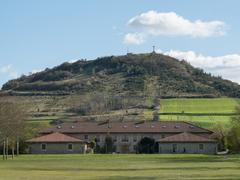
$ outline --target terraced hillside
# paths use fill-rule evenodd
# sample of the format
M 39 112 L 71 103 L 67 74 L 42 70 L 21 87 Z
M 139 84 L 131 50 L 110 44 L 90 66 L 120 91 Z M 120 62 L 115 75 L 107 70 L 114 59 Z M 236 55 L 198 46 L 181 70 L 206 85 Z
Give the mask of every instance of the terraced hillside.
M 231 118 L 235 116 L 239 116 L 239 115 L 235 113 L 235 107 L 239 105 L 240 103 L 240 99 L 228 98 L 201 99 L 196 98 L 198 99 L 163 99 L 162 102 L 163 105 L 160 111 L 161 115 L 161 119 L 170 120 L 178 120 L 180 119 L 186 121 L 191 121 L 199 124 L 203 126 L 212 127 L 218 123 L 223 123 L 227 125 L 229 125 Z
M 74 63 L 64 63 L 51 69 L 48 68 L 41 72 L 27 76 L 23 76 L 17 79 L 12 80 L 3 85 L 3 90 L 7 93 L 15 95 L 66 95 L 79 93 L 81 94 L 88 95 L 94 92 L 98 92 L 110 95 L 127 96 L 136 96 L 140 97 L 153 96 L 157 96 L 162 98 L 177 97 L 220 97 L 224 96 L 231 97 L 240 97 L 240 85 L 224 79 L 212 75 L 192 66 L 184 60 L 178 60 L 174 58 L 160 54 L 152 53 L 146 54 L 130 54 L 122 56 L 114 56 L 98 58 L 94 60 L 80 60 Z
M 7 99 L 13 100 L 19 102 L 24 105 L 29 107 L 29 112 L 30 116 L 27 121 L 31 124 L 40 125 L 46 125 L 60 121 L 73 121 L 77 119 L 96 120 L 104 120 L 108 118 L 115 120 L 133 120 L 137 121 L 144 120 L 152 120 L 154 110 L 148 107 L 149 102 L 145 102 L 145 106 L 137 106 L 129 108 L 121 108 L 102 113 L 97 111 L 95 113 L 84 115 L 74 112 L 69 111 L 69 107 L 76 107 L 76 105 L 81 100 L 81 96 L 76 95 L 72 96 L 29 96 L 25 97 L 19 96 L 9 96 Z M 178 120 L 189 121 L 208 128 L 214 128 L 215 125 L 219 123 L 225 124 L 227 126 L 231 120 L 231 118 L 235 116 L 240 116 L 237 114 L 235 114 L 235 107 L 240 104 L 240 99 L 236 98 L 177 98 L 173 99 L 160 99 L 160 105 L 159 116 L 161 121 L 168 120 Z M 0 97 L 0 101 L 2 101 L 7 97 Z
M 240 115 L 235 113 L 235 107 L 240 104 L 240 99 L 234 98 L 205 98 L 183 99 L 161 99 L 161 107 L 159 111 L 160 120 L 178 120 L 189 121 L 197 124 L 204 127 L 212 128 L 219 123 L 224 124 L 228 126 L 232 118 Z M 149 110 L 145 110 L 144 114 L 146 118 L 150 120 L 152 116 L 153 111 Z

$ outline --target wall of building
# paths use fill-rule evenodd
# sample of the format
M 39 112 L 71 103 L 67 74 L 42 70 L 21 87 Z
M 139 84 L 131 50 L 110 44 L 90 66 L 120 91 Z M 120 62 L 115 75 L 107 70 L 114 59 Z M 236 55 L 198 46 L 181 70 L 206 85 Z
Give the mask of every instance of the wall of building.
M 85 148 L 83 143 L 32 143 L 28 145 L 29 149 L 29 153 L 36 154 L 68 154 L 79 153 L 83 153 Z M 46 150 L 42 150 L 42 144 L 46 144 Z M 69 150 L 68 148 L 68 144 L 72 144 L 72 150 Z
M 155 141 L 159 140 L 159 139 L 173 135 L 175 134 L 171 133 L 129 133 L 125 134 L 119 133 L 110 133 L 109 135 L 112 137 L 114 144 L 117 153 L 134 153 L 136 152 L 136 148 L 138 143 L 142 138 L 147 137 L 155 139 Z M 98 145 L 101 147 L 103 147 L 105 143 L 105 140 L 107 133 L 106 134 L 98 133 L 100 134 L 95 133 L 87 134 L 82 134 L 78 133 L 80 134 L 67 134 L 74 137 L 85 141 L 88 142 L 94 141 L 96 137 L 98 140 Z M 207 137 L 208 134 L 202 134 L 202 135 Z M 201 135 L 201 134 L 197 134 L 200 135 Z
M 142 138 L 147 137 L 152 138 L 156 140 L 172 135 L 173 134 L 166 134 L 158 133 L 160 134 L 152 133 L 153 134 L 148 133 L 142 134 L 144 133 L 130 133 L 126 134 L 116 133 L 110 133 L 109 136 L 111 136 L 114 143 L 114 145 L 116 148 L 116 152 L 119 153 L 135 153 L 136 151 L 136 147 L 138 143 Z M 69 135 L 82 140 L 90 142 L 94 140 L 96 137 L 98 140 L 98 145 L 101 147 L 103 147 L 105 143 L 105 139 L 107 135 L 108 134 L 67 134 Z
M 119 153 L 132 153 L 136 152 L 136 147 L 138 143 L 142 138 L 147 137 L 154 138 L 152 139 L 158 140 L 161 138 L 168 136 L 170 135 L 165 134 L 144 134 L 130 133 L 126 134 L 114 133 L 115 134 L 110 134 L 114 143 L 114 145 L 116 148 L 116 152 Z M 97 142 L 100 147 L 103 147 L 105 143 L 105 139 L 107 135 L 108 134 L 72 134 L 71 136 L 75 137 L 76 138 L 82 139 L 82 140 L 91 142 L 92 141 L 96 138 L 98 139 L 98 142 Z
M 217 143 L 159 143 L 159 153 L 183 153 L 198 154 L 216 154 L 217 150 Z M 203 146 L 203 149 L 199 149 L 201 148 L 198 146 Z M 174 151 L 175 148 L 175 152 Z M 203 145 L 200 145 L 201 144 Z

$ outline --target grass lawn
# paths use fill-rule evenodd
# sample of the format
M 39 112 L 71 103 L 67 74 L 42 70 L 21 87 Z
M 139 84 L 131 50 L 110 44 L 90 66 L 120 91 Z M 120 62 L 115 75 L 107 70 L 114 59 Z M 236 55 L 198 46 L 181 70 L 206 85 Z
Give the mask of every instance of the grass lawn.
M 160 112 L 166 113 L 169 112 L 173 112 L 180 113 L 183 111 L 186 113 L 232 113 L 235 111 L 235 107 L 240 104 L 240 99 L 234 98 L 185 98 L 178 98 L 174 99 L 162 99 L 161 102 L 161 108 Z
M 186 116 L 166 115 L 162 115 L 159 117 L 163 120 L 170 121 L 178 121 L 178 120 L 190 122 L 205 128 L 209 128 L 211 129 L 215 127 L 216 127 L 217 124 L 223 124 L 227 127 L 228 127 L 232 124 L 230 124 L 232 117 L 233 116 Z
M 63 180 L 73 180 L 82 179 L 86 180 L 91 179 L 105 179 L 113 180 L 115 179 L 120 180 L 131 179 L 129 180 L 138 179 L 142 180 L 149 179 L 160 179 L 164 180 L 171 179 L 173 180 L 178 179 L 191 179 L 195 180 L 206 179 L 225 180 L 240 179 L 240 155 L 219 156 L 201 155 L 138 155 L 134 154 L 130 155 L 121 155 L 116 154 L 112 155 L 23 155 L 13 160 L 4 161 L 0 160 L 0 180 L 13 180 L 17 179 L 26 180 L 52 180 L 56 179 Z
M 188 121 L 201 126 L 207 128 L 213 129 L 217 124 L 223 124 L 227 127 L 230 126 L 231 119 L 235 116 L 240 116 L 238 115 L 234 115 L 236 106 L 240 104 L 240 98 L 176 98 L 172 99 L 162 99 L 161 104 L 160 113 L 168 113 L 160 115 L 160 120 L 165 121 Z M 153 119 L 152 118 L 152 110 L 144 110 L 144 117 L 149 120 Z M 170 114 L 172 113 L 180 113 L 178 114 Z

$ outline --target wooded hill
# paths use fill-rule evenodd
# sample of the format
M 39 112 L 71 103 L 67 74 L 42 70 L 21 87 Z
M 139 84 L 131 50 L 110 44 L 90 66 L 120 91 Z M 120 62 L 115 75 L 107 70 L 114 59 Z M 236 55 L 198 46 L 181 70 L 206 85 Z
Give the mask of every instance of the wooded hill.
M 145 54 L 129 54 L 122 56 L 113 56 L 97 58 L 96 60 L 82 60 L 72 63 L 66 62 L 49 70 L 48 68 L 41 72 L 27 76 L 23 76 L 17 79 L 10 81 L 3 85 L 2 90 L 9 94 L 24 95 L 47 95 L 82 94 L 86 94 L 94 92 L 103 92 L 104 94 L 124 96 L 136 96 L 140 97 L 155 96 L 162 98 L 175 97 L 218 97 L 222 96 L 233 97 L 240 97 L 240 85 L 239 85 L 228 80 L 225 80 L 220 77 L 215 77 L 208 73 L 206 73 L 201 69 L 196 68 L 192 66 L 184 60 L 178 60 L 174 58 L 160 54 L 152 53 Z

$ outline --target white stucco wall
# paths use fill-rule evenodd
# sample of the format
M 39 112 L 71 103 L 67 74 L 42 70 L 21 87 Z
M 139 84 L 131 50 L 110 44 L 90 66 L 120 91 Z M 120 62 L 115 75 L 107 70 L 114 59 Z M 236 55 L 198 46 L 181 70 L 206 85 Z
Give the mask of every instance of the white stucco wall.
M 66 154 L 79 153 L 83 153 L 84 149 L 84 144 L 82 143 L 32 143 L 28 145 L 29 149 L 29 153 L 36 154 Z M 68 144 L 72 144 L 73 148 L 72 150 L 68 150 Z M 42 150 L 42 144 L 46 144 L 46 150 Z
M 217 150 L 217 143 L 164 143 L 159 143 L 159 153 L 181 153 L 202 154 L 216 154 Z M 173 152 L 173 148 L 174 144 L 175 144 L 176 148 L 177 147 L 175 152 Z M 203 145 L 203 149 L 202 150 L 199 148 L 199 144 L 201 144 Z

